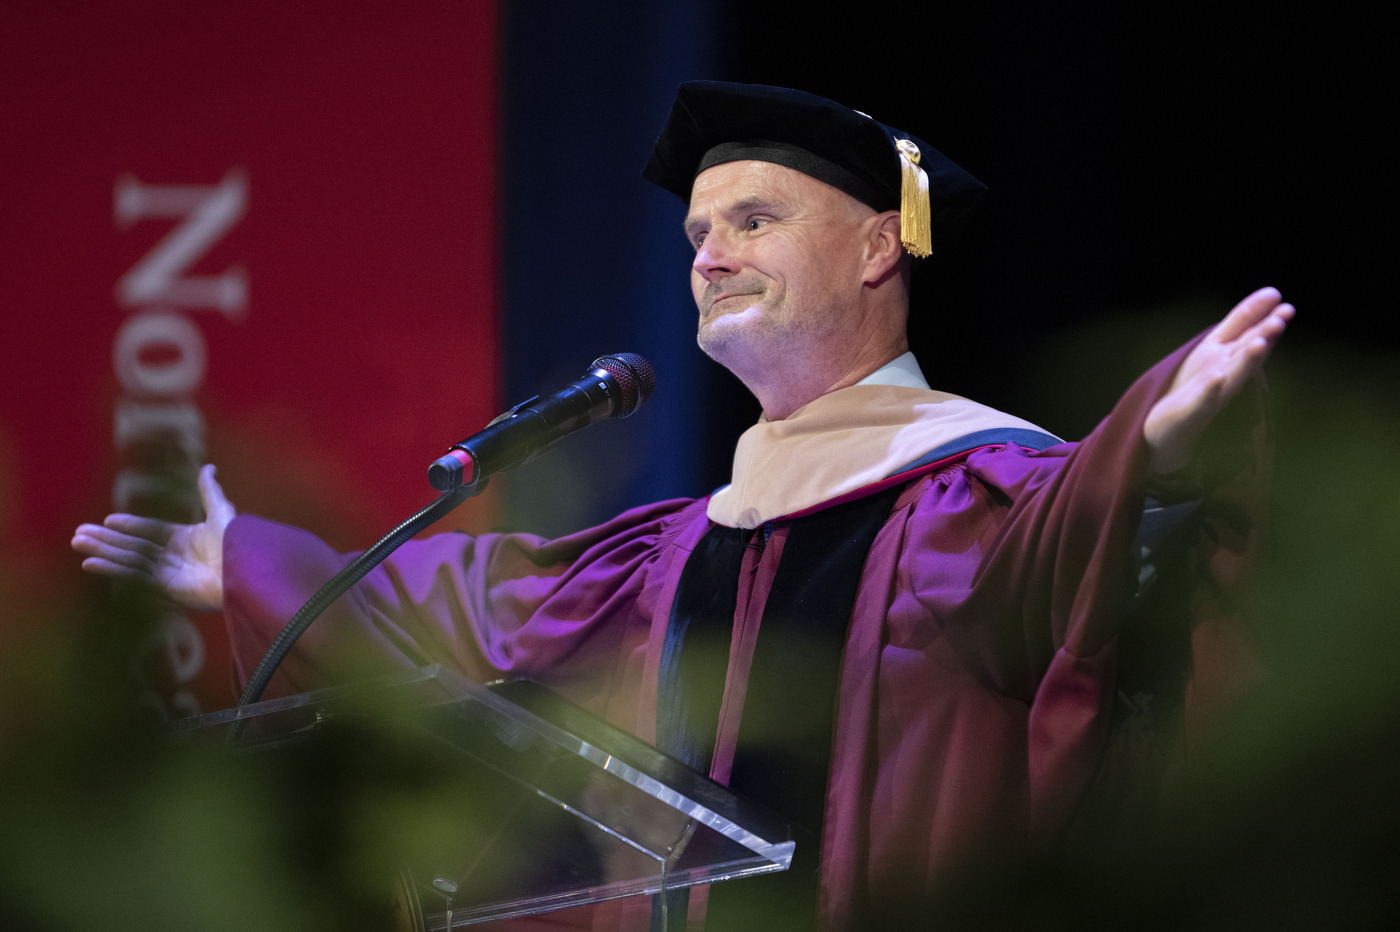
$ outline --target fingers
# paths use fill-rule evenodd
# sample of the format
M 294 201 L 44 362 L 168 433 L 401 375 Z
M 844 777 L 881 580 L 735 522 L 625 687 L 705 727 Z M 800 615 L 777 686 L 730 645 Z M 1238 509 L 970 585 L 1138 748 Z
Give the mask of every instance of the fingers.
M 234 510 L 216 479 L 216 467 L 212 464 L 206 464 L 201 468 L 198 478 L 198 486 L 206 517 L 220 524 L 226 524 L 234 515 Z
M 1286 329 L 1289 321 L 1297 314 L 1295 308 L 1289 304 L 1279 304 L 1263 319 L 1248 329 L 1238 338 L 1237 343 L 1242 346 L 1244 354 L 1253 362 L 1262 363 Z
M 1248 329 L 1226 348 L 1227 353 L 1213 377 L 1223 387 L 1224 401 L 1233 396 L 1247 380 L 1255 376 L 1262 368 L 1273 347 L 1286 329 L 1288 321 L 1294 316 L 1295 310 L 1291 305 L 1281 304 L 1276 307 L 1263 319 Z
M 146 538 L 128 535 L 108 527 L 89 524 L 79 525 L 73 540 L 73 545 L 76 550 L 80 541 L 88 541 L 105 546 L 117 548 L 139 554 L 153 561 L 158 557 L 162 549 L 160 545 Z
M 82 562 L 81 566 L 83 570 L 98 575 L 117 578 L 143 580 L 148 582 L 152 581 L 152 575 L 148 572 L 136 569 L 119 563 L 115 563 L 99 557 L 89 557 Z
M 1271 286 L 1260 289 L 1246 297 L 1230 311 L 1216 329 L 1214 336 L 1219 342 L 1226 343 L 1233 342 L 1251 328 L 1267 318 L 1283 299 L 1280 292 Z
M 153 577 L 160 548 L 148 541 L 123 535 L 106 528 L 90 525 L 82 525 L 77 530 L 71 544 L 74 550 L 87 557 L 82 564 L 84 569 L 106 575 L 129 576 L 133 575 L 148 579 Z
M 104 522 L 105 527 L 125 535 L 150 541 L 162 547 L 169 541 L 177 526 L 160 520 L 119 513 L 108 515 Z
M 1286 329 L 1288 319 L 1292 317 L 1292 306 L 1281 304 L 1280 309 L 1286 308 L 1289 312 L 1286 316 L 1275 312 L 1245 333 L 1244 339 L 1247 343 L 1247 349 L 1250 355 L 1264 358 Z
M 1206 425 L 1241 388 L 1246 381 L 1260 371 L 1271 350 L 1297 312 L 1292 305 L 1282 303 L 1281 294 L 1274 288 L 1263 288 L 1244 299 L 1224 319 L 1208 339 L 1200 343 L 1184 361 L 1167 393 L 1154 405 L 1144 425 L 1144 437 L 1152 451 L 1152 469 L 1165 472 L 1188 463 L 1195 442 Z

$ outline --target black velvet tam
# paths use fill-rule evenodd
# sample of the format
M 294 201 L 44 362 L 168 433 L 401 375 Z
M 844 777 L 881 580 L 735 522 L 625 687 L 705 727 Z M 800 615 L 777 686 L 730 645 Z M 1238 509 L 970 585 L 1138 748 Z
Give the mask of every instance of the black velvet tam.
M 933 243 L 950 240 L 986 189 L 984 185 L 927 143 L 835 102 L 803 91 L 769 86 L 709 81 L 683 82 L 642 177 L 689 202 L 694 180 L 702 170 L 726 162 L 750 159 L 782 164 L 836 187 L 881 212 L 901 208 L 901 166 L 895 139 L 910 139 L 920 150 L 920 166 L 928 175 Z

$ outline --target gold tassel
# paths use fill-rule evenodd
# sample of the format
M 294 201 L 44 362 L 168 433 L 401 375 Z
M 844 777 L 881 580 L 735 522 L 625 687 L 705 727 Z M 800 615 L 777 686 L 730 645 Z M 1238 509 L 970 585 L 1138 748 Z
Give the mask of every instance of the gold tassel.
M 917 145 L 907 139 L 897 139 L 896 143 L 900 158 L 902 175 L 901 192 L 901 238 L 903 246 L 916 258 L 923 258 L 931 254 L 931 212 L 927 175 L 919 165 L 921 156 Z

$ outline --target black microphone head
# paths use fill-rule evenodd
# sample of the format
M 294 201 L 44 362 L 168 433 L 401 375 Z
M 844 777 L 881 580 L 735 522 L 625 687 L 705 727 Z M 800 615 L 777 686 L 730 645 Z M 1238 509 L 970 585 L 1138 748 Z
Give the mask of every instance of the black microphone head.
M 605 370 L 620 387 L 620 399 L 611 416 L 616 417 L 628 417 L 649 398 L 655 389 L 656 379 L 654 368 L 644 357 L 633 353 L 618 353 L 601 357 L 592 363 L 592 368 Z

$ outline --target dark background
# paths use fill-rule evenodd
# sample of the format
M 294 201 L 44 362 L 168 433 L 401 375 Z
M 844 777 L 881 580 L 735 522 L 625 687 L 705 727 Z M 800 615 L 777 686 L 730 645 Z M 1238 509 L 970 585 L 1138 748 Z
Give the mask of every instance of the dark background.
M 1389 288 L 1388 155 L 1375 127 L 1394 105 L 1381 99 L 1380 27 L 1340 5 L 1032 3 L 853 5 L 844 16 L 818 16 L 769 0 L 724 5 L 720 68 L 730 79 L 791 85 L 830 97 L 925 138 L 985 182 L 990 190 L 976 221 L 959 247 L 929 259 L 917 275 L 911 315 L 911 343 L 932 385 L 1008 410 L 1073 440 L 1087 433 L 1142 370 L 1260 286 L 1276 285 L 1300 312 L 1268 366 L 1275 439 L 1267 556 L 1260 561 L 1258 590 L 1245 608 L 1265 672 L 1219 732 L 1187 743 L 1192 779 L 1186 801 L 1141 821 L 1117 815 L 1052 855 L 958 879 L 943 899 L 912 910 L 904 903 L 871 927 L 987 929 L 1386 928 L 1395 924 L 1400 788 L 1393 777 L 1400 732 L 1400 594 L 1397 590 L 1400 426 L 1400 336 Z M 704 375 L 728 400 L 708 410 L 709 477 L 723 482 L 731 441 L 758 412 L 731 378 L 712 365 Z
M 680 204 L 638 177 L 679 80 L 704 77 L 786 84 L 827 95 L 931 141 L 990 185 L 986 206 L 960 245 L 924 264 L 916 289 L 912 340 L 932 384 L 1010 410 L 1070 438 L 1087 432 L 1138 372 L 1261 284 L 1276 284 L 1301 311 L 1270 365 L 1277 429 L 1270 549 L 1249 615 L 1266 664 L 1241 701 L 1190 753 L 1191 771 L 1159 811 L 1094 827 L 1063 847 L 950 880 L 940 903 L 892 904 L 872 929 L 1367 929 L 1396 927 L 1400 843 L 1400 426 L 1396 325 L 1384 279 L 1390 151 L 1377 141 L 1394 108 L 1380 98 L 1382 29 L 1335 5 L 1296 11 L 1260 6 L 859 4 L 830 15 L 807 5 L 687 0 L 515 0 L 502 8 L 500 259 L 503 381 L 467 362 L 436 366 L 444 388 L 400 396 L 457 426 L 453 435 L 396 444 L 412 461 L 477 428 L 469 401 L 517 401 L 576 376 L 596 354 L 629 349 L 652 357 L 662 374 L 656 398 L 631 420 L 598 425 L 503 481 L 506 525 L 558 535 L 668 495 L 701 495 L 727 479 L 734 439 L 758 414 L 746 392 L 696 349 Z M 372 927 L 365 877 L 383 877 L 442 820 L 441 787 L 408 756 L 353 742 L 373 765 L 358 771 L 333 754 L 304 772 L 305 796 L 275 796 L 288 777 L 247 757 L 192 753 L 129 712 L 139 691 L 129 658 L 149 649 L 163 605 L 94 583 L 25 620 L 36 635 L 0 657 L 0 928 L 8 929 L 336 929 Z M 462 264 L 484 254 L 410 223 L 369 253 L 407 257 L 451 281 L 489 277 Z M 318 312 L 407 301 L 401 271 L 345 253 L 353 301 L 310 303 Z M 480 329 L 437 330 L 482 305 L 444 303 L 433 328 L 382 343 L 405 364 L 482 339 Z M 79 214 L 29 210 L 10 198 L 15 239 L 69 229 Z M 125 162 L 86 175 L 95 242 L 108 243 L 110 182 Z M 399 178 L 430 218 L 461 223 L 460 204 L 407 170 Z M 350 184 L 345 199 L 326 192 L 330 232 L 377 233 L 339 210 L 379 210 Z M 116 48 L 125 33 L 95 29 L 78 1 L 51 7 L 89 30 L 54 29 L 61 52 L 73 35 Z M 377 34 L 343 60 L 358 67 L 384 61 L 413 31 Z M 367 543 L 391 499 L 340 494 Z M 290 10 L 353 18 L 400 15 L 383 1 L 351 5 L 289 4 Z M 415 112 L 376 85 L 342 97 L 397 119 Z M 409 98 L 481 87 L 428 70 Z M 430 33 L 431 46 L 495 32 L 476 20 Z M 218 61 L 169 31 L 151 34 L 202 68 Z M 409 475 L 379 474 L 384 488 L 426 495 L 420 465 Z M 435 152 L 392 128 L 383 134 L 416 158 Z M 304 42 L 336 54 L 334 31 L 310 26 Z M 21 82 L 2 83 L 34 110 L 46 99 Z M 220 154 L 206 171 L 151 177 L 215 179 L 228 164 Z M 113 154 L 82 142 L 63 149 L 82 161 Z M 335 156 L 357 166 L 374 151 L 341 144 Z M 269 71 L 267 60 L 251 60 L 228 86 Z M 28 168 L 21 145 L 12 187 L 33 184 Z M 159 125 L 173 132 L 191 120 L 178 106 Z M 272 257 L 250 263 L 254 282 L 268 282 Z M 39 54 L 62 89 L 62 57 Z M 274 144 L 268 154 L 297 160 L 306 150 Z M 48 294 L 50 282 L 20 275 L 14 280 Z M 310 290 L 327 275 L 288 276 Z M 427 44 L 401 53 L 422 67 Z M 422 120 L 436 145 L 451 137 Z
M 1322 346 L 1372 353 L 1400 346 L 1400 333 L 1380 285 L 1383 158 L 1374 129 L 1382 113 L 1378 29 L 1342 10 L 1241 4 L 861 4 L 833 13 L 775 0 L 674 5 L 669 23 L 647 4 L 619 0 L 580 8 L 523 0 L 506 10 L 504 174 L 506 213 L 506 397 L 542 391 L 537 333 L 548 328 L 575 369 L 599 335 L 665 355 L 655 409 L 574 442 L 587 458 L 631 464 L 635 438 L 645 432 L 658 468 L 646 482 L 619 489 L 616 469 L 587 486 L 594 494 L 544 502 L 540 482 L 507 484 L 513 525 L 555 534 L 667 495 L 700 495 L 727 481 L 734 440 L 760 411 L 742 385 L 695 350 L 678 201 L 649 190 L 637 175 L 679 80 L 700 76 L 795 87 L 830 97 L 926 139 L 988 184 L 989 193 L 965 238 L 918 269 L 911 318 L 911 343 L 932 385 L 1024 416 L 1069 439 L 1084 435 L 1145 364 L 1202 328 L 1255 288 L 1273 284 L 1300 308 L 1284 352 Z M 522 195 L 562 171 L 531 164 L 528 139 L 541 133 L 568 148 L 568 190 L 551 196 L 571 231 L 544 251 L 536 223 L 512 227 Z M 590 303 L 589 290 L 603 284 L 613 298 L 640 278 L 667 301 Z M 637 218 L 645 211 L 645 250 L 636 249 Z
M 963 243 L 924 264 L 911 311 L 912 344 L 932 384 L 1035 419 L 1060 415 L 1029 375 L 1041 368 L 1047 342 L 1107 317 L 1205 305 L 1225 309 L 1256 287 L 1273 284 L 1301 309 L 1289 343 L 1333 338 L 1372 348 L 1395 347 L 1400 328 L 1379 305 L 1374 280 L 1383 255 L 1374 231 L 1381 166 L 1372 131 L 1378 63 L 1369 53 L 1364 25 L 1310 5 L 1031 3 L 880 5 L 882 16 L 793 16 L 793 4 L 729 2 L 723 71 L 735 80 L 791 85 L 833 98 L 926 138 L 984 181 L 990 189 L 977 221 Z M 1077 439 L 1094 423 L 1068 419 L 1044 425 Z

